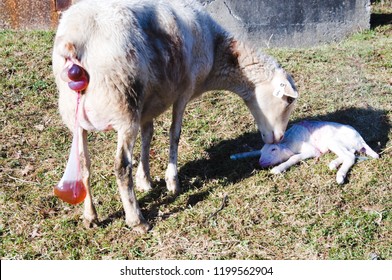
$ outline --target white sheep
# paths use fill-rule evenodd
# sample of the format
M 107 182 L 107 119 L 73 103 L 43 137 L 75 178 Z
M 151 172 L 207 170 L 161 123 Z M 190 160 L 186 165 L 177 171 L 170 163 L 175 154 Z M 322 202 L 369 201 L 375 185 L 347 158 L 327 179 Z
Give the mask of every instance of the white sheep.
M 265 144 L 261 150 L 259 162 L 262 167 L 279 165 L 271 169 L 271 173 L 277 174 L 286 170 L 291 166 L 304 159 L 317 157 L 329 151 L 335 153 L 338 157 L 328 164 L 331 170 L 335 170 L 341 165 L 336 176 L 336 180 L 338 184 L 343 184 L 347 173 L 351 167 L 355 162 L 355 152 L 364 152 L 368 155 L 374 158 L 378 158 L 380 156 L 368 146 L 358 132 L 353 127 L 333 122 L 311 121 L 304 121 L 294 125 L 285 132 L 284 139 L 278 144 Z
M 76 107 L 75 94 L 61 76 L 70 61 L 83 67 L 88 72 L 89 86 L 82 92 L 78 114 L 81 130 L 79 143 L 83 182 L 87 190 L 84 211 L 85 222 L 88 227 L 98 221 L 89 186 L 90 162 L 87 149 L 87 131 L 113 129 L 117 131 L 118 137 L 115 171 L 118 186 L 125 212 L 126 224 L 143 233 L 150 228 L 142 215 L 134 192 L 132 176 L 132 154 L 135 141 L 140 129 L 142 140 L 141 159 L 136 174 L 136 187 L 148 191 L 151 187 L 149 164 L 149 153 L 153 130 L 153 120 L 172 106 L 172 124 L 170 130 L 169 162 L 165 174 L 167 189 L 175 193 L 180 191 L 177 172 L 178 147 L 183 116 L 187 103 L 209 90 L 226 90 L 236 93 L 242 98 L 254 117 L 265 143 L 279 142 L 283 136 L 298 94 L 292 78 L 281 68 L 273 58 L 258 52 L 232 37 L 209 16 L 195 0 L 83 0 L 70 7 L 62 16 L 56 35 L 53 51 L 53 69 L 59 91 L 59 110 L 65 124 L 73 131 Z

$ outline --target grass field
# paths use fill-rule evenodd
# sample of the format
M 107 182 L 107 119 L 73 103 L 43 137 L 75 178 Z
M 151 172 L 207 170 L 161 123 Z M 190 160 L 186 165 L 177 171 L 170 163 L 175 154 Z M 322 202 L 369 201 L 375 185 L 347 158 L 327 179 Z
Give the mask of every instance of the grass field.
M 377 25 L 371 29 L 355 34 L 343 41 L 318 47 L 299 49 L 269 49 L 265 51 L 278 59 L 286 70 L 293 74 L 301 95 L 290 123 L 308 119 L 315 119 L 336 121 L 354 126 L 373 149 L 382 155 L 380 159 L 358 162 L 349 173 L 348 184 L 336 185 L 335 174 L 326 167 L 334 155 L 328 154 L 317 160 L 309 160 L 293 167 L 281 175 L 273 175 L 258 167 L 257 160 L 229 161 L 230 154 L 261 148 L 262 143 L 251 116 L 240 99 L 231 93 L 221 92 L 209 93 L 189 105 L 186 112 L 179 150 L 179 175 L 183 191 L 175 198 L 165 191 L 164 175 L 167 159 L 170 116 L 167 112 L 156 120 L 156 133 L 153 139 L 151 157 L 154 190 L 150 193 L 136 193 L 144 214 L 154 228 L 147 235 L 138 235 L 125 225 L 123 212 L 114 177 L 115 132 L 89 134 L 89 147 L 92 158 L 92 182 L 94 199 L 101 222 L 99 227 L 86 230 L 81 222 L 82 206 L 70 206 L 53 196 L 52 189 L 61 177 L 68 157 L 72 136 L 61 122 L 57 109 L 57 93 L 51 72 L 51 51 L 54 34 L 50 32 L 22 32 L 0 31 L 0 141 L 0 255 L 1 259 L 370 259 L 392 259 L 392 25 Z M 376 13 L 392 14 L 392 8 L 378 4 Z

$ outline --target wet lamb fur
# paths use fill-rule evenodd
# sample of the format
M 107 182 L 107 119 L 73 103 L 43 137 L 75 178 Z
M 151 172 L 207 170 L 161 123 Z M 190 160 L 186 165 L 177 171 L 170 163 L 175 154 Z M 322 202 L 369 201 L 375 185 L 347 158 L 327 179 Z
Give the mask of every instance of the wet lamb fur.
M 337 184 L 343 184 L 348 171 L 355 164 L 355 152 L 364 152 L 368 155 L 374 158 L 378 158 L 380 156 L 370 148 L 359 134 L 353 127 L 333 122 L 309 121 L 304 121 L 294 125 L 286 131 L 284 139 L 278 144 L 267 144 L 262 147 L 259 162 L 262 167 L 274 166 L 280 164 L 272 169 L 270 173 L 277 174 L 283 172 L 293 165 L 308 158 L 318 157 L 329 151 L 335 153 L 338 157 L 329 164 L 329 169 L 334 170 L 341 166 L 337 172 L 336 177 Z
M 271 57 L 257 52 L 236 40 L 217 24 L 195 1 L 177 0 L 168 1 L 140 0 L 82 0 L 67 10 L 63 15 L 56 34 L 53 53 L 53 70 L 59 92 L 59 110 L 64 122 L 72 132 L 74 126 L 76 102 L 75 94 L 59 76 L 68 58 L 81 64 L 88 71 L 90 79 L 88 88 L 82 93 L 79 112 L 80 128 L 80 155 L 83 172 L 83 181 L 88 190 L 84 205 L 84 219 L 87 227 L 97 224 L 97 214 L 92 201 L 89 181 L 90 163 L 87 148 L 87 131 L 114 129 L 118 134 L 115 172 L 120 195 L 124 206 L 126 223 L 141 233 L 150 229 L 140 210 L 133 187 L 131 167 L 133 147 L 139 130 L 142 138 L 141 158 L 136 174 L 136 188 L 147 191 L 151 189 L 149 162 L 150 143 L 153 133 L 153 119 L 172 106 L 173 111 L 170 135 L 169 161 L 165 177 L 168 190 L 175 193 L 180 191 L 177 175 L 177 154 L 183 114 L 187 103 L 208 90 L 230 90 L 242 98 L 254 117 L 265 143 L 278 142 L 283 136 L 291 112 L 298 94 L 292 79 Z

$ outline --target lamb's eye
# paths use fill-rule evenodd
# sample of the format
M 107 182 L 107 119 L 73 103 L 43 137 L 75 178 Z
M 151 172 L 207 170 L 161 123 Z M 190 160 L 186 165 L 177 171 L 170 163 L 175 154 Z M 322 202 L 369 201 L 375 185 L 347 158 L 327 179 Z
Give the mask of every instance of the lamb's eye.
M 274 148 L 270 151 L 273 152 L 274 152 L 278 149 Z

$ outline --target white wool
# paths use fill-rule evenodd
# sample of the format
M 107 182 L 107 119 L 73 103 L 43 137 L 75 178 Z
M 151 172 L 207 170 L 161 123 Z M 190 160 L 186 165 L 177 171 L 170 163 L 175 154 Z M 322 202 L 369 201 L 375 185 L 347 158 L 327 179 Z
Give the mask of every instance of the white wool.
M 177 169 L 178 146 L 185 107 L 192 100 L 207 91 L 216 90 L 229 90 L 239 95 L 244 101 L 255 119 L 264 142 L 271 143 L 279 141 L 283 135 L 298 94 L 292 79 L 273 59 L 252 49 L 229 34 L 208 15 L 196 1 L 186 0 L 83 0 L 70 7 L 63 15 L 57 31 L 53 51 L 53 70 L 59 92 L 59 110 L 65 124 L 72 130 L 75 117 L 76 96 L 61 78 L 67 60 L 71 59 L 85 68 L 89 75 L 89 85 L 82 95 L 78 112 L 82 130 L 80 142 L 82 147 L 80 156 L 85 164 L 84 179 L 88 188 L 84 216 L 89 224 L 97 218 L 88 184 L 90 171 L 85 131 L 113 129 L 118 132 L 118 139 L 115 169 L 119 191 L 124 207 L 127 224 L 144 232 L 148 227 L 142 215 L 134 194 L 131 176 L 133 147 L 139 130 L 142 138 L 141 160 L 136 173 L 136 187 L 148 191 L 151 187 L 149 164 L 149 152 L 155 118 L 171 107 L 173 111 L 170 137 L 169 160 L 166 171 L 166 184 L 169 191 L 179 192 Z
M 345 178 L 349 170 L 355 162 L 355 152 L 364 152 L 368 155 L 374 158 L 378 158 L 380 156 L 372 150 L 366 143 L 357 131 L 353 127 L 333 122 L 309 121 L 304 121 L 294 125 L 290 129 L 286 131 L 283 141 L 278 144 L 267 144 L 263 146 L 259 162 L 262 167 L 273 166 L 278 165 L 271 170 L 272 173 L 277 174 L 286 170 L 291 166 L 302 160 L 309 158 L 317 157 L 329 151 L 335 153 L 338 157 L 329 164 L 330 169 L 335 170 L 341 165 L 336 176 L 336 181 L 340 184 L 344 183 Z

